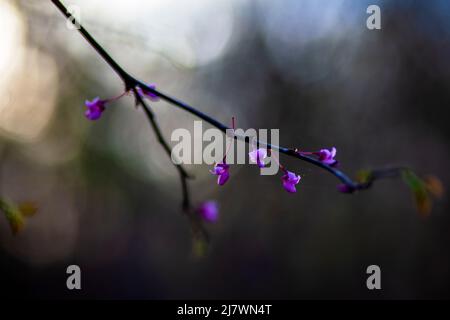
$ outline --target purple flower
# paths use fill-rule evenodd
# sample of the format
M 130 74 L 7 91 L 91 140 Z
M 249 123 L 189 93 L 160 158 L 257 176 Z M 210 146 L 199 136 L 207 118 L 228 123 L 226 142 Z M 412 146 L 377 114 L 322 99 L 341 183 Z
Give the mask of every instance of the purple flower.
M 284 189 L 288 192 L 291 193 L 295 193 L 296 191 L 296 184 L 298 184 L 301 179 L 300 175 L 296 175 L 295 173 L 286 170 L 285 173 L 286 174 L 282 177 L 283 185 Z
M 85 115 L 89 120 L 93 120 L 93 121 L 98 119 L 101 117 L 102 113 L 105 109 L 105 104 L 106 102 L 98 97 L 97 97 L 92 100 L 93 101 L 86 100 L 85 103 L 87 110 L 85 111 Z
M 146 97 L 152 101 L 157 102 L 155 101 L 159 101 L 160 98 L 155 94 L 149 91 L 144 88 L 138 87 L 137 90 L 140 96 L 142 97 Z M 153 89 L 156 89 L 156 85 L 155 84 L 151 84 L 147 86 L 151 88 Z
M 222 163 L 220 163 L 216 164 L 213 170 L 210 170 L 211 173 L 218 176 L 218 180 L 217 181 L 218 185 L 222 185 L 221 186 L 225 184 L 229 178 L 229 165 L 224 162 Z
M 201 204 L 197 211 L 200 215 L 206 222 L 210 222 L 213 223 L 217 221 L 219 217 L 219 211 L 217 202 L 213 201 L 208 201 Z
M 345 184 L 339 184 L 337 187 L 338 191 L 342 193 L 351 193 L 355 190 L 354 189 Z
M 330 149 L 332 150 L 325 149 L 321 149 L 318 153 L 319 161 L 320 161 L 325 164 L 330 165 L 335 165 L 337 162 L 334 158 L 336 154 L 337 151 L 335 147 L 334 147 Z
M 262 148 L 261 148 L 253 150 L 249 154 L 249 158 L 252 163 L 256 163 L 257 164 L 259 168 L 263 168 L 265 165 L 264 160 L 267 156 L 267 150 Z

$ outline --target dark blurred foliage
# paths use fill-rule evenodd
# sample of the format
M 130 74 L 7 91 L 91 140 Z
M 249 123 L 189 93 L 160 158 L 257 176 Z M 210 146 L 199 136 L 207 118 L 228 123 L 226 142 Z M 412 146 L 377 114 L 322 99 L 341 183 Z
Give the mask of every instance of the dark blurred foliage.
M 1 296 L 13 297 L 114 298 L 389 298 L 450 298 L 449 202 L 446 194 L 436 203 L 430 216 L 424 220 L 415 210 L 411 194 L 401 180 L 382 180 L 371 189 L 352 196 L 336 193 L 337 179 L 326 172 L 293 159 L 282 158 L 283 163 L 303 176 L 296 195 L 288 194 L 281 187 L 280 176 L 260 176 L 253 166 L 233 166 L 230 182 L 219 188 L 205 166 L 188 167 L 198 178 L 190 184 L 195 201 L 218 199 L 222 216 L 217 224 L 208 226 L 212 240 L 206 257 L 193 256 L 189 226 L 182 213 L 180 188 L 176 173 L 155 139 L 141 111 L 134 109 L 132 98 L 112 106 L 98 123 L 87 122 L 82 115 L 84 100 L 98 95 L 106 97 L 120 93 L 122 83 L 78 34 L 65 30 L 65 22 L 49 3 L 32 6 L 21 0 L 16 6 L 26 23 L 27 45 L 53 58 L 58 77 L 57 93 L 51 119 L 39 137 L 26 142 L 6 134 L 1 137 L 1 193 L 16 201 L 34 200 L 40 208 L 17 237 L 12 235 L 5 219 L 0 218 L 0 252 Z M 121 63 L 142 79 L 157 83 L 161 89 L 228 123 L 232 115 L 238 118 L 238 127 L 279 128 L 282 145 L 307 149 L 336 146 L 342 170 L 353 175 L 360 169 L 406 164 L 421 174 L 434 174 L 448 187 L 449 130 L 447 109 L 450 102 L 450 6 L 444 1 L 354 1 L 344 1 L 344 10 L 321 35 L 317 30 L 329 15 L 324 2 L 317 10 L 302 11 L 302 4 L 309 1 L 287 1 L 283 6 L 255 1 L 239 3 L 233 12 L 233 32 L 223 54 L 207 63 L 183 68 L 145 47 L 137 37 L 115 33 L 86 19 L 86 25 Z M 153 106 L 168 138 L 175 127 L 193 128 L 193 118 L 161 101 Z M 365 28 L 366 6 L 377 2 L 382 8 L 382 31 L 371 31 Z M 65 288 L 67 265 L 79 264 L 82 271 L 82 291 L 73 293 Z M 366 268 L 375 263 L 382 269 L 382 291 L 373 292 L 366 289 Z M 158 57 L 147 63 L 145 49 Z

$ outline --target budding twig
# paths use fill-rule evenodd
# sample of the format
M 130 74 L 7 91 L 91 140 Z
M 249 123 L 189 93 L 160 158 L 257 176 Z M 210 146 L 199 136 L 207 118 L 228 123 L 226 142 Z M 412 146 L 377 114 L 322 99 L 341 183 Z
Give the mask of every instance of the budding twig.
M 168 95 L 158 90 L 135 78 L 125 71 L 106 51 L 74 17 L 70 14 L 65 6 L 58 0 L 50 0 L 54 5 L 74 24 L 85 39 L 110 66 L 119 76 L 123 80 L 126 91 L 133 90 L 138 102 L 143 108 L 159 140 L 166 152 L 170 154 L 170 150 L 168 145 L 164 140 L 154 117 L 150 109 L 136 92 L 136 88 L 139 87 L 155 95 L 171 104 L 188 112 L 207 122 L 225 133 L 230 128 L 219 121 L 204 113 L 184 102 Z M 283 154 L 296 158 L 314 165 L 329 172 L 339 179 L 347 188 L 348 192 L 367 189 L 372 185 L 374 181 L 383 178 L 400 175 L 403 168 L 391 168 L 374 170 L 369 182 L 366 181 L 361 183 L 353 180 L 347 175 L 338 169 L 322 162 L 317 159 L 307 155 L 303 155 L 295 149 L 275 145 L 260 141 L 256 141 L 259 145 L 264 146 L 268 149 L 276 150 Z M 188 176 L 182 167 L 178 165 L 176 167 L 180 174 L 183 191 L 183 208 L 187 208 L 189 205 L 187 184 L 186 180 Z M 235 134 L 234 138 L 249 143 L 249 139 Z

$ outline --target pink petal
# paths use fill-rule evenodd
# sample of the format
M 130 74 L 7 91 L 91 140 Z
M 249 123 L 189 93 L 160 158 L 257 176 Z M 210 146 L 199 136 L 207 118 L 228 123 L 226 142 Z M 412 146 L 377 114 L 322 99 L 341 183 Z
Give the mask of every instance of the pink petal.
M 286 176 L 287 181 L 291 182 L 292 183 L 298 184 L 301 178 L 298 174 L 298 177 L 295 173 L 288 171 L 287 174 L 287 178 Z
M 259 158 L 257 164 L 259 168 L 261 168 L 265 167 L 265 163 L 261 160 Z
M 101 112 L 94 110 L 90 109 L 90 110 L 85 111 L 85 116 L 90 120 L 94 120 L 92 121 L 99 119 L 101 116 Z
M 218 180 L 217 181 L 218 185 L 222 186 L 223 185 L 228 181 L 229 177 L 229 173 L 228 171 L 224 171 L 224 173 L 223 173 L 218 176 Z
M 91 101 L 87 100 L 85 100 L 85 103 L 86 107 L 90 108 L 95 106 L 99 104 L 100 100 L 100 99 L 101 98 L 97 97 L 95 98 Z
M 325 161 L 328 160 L 331 154 L 331 152 L 329 150 L 325 149 L 321 149 L 320 152 L 319 157 L 321 161 Z
M 264 160 L 267 156 L 267 150 L 263 148 L 258 148 L 260 149 L 256 149 L 250 152 L 249 155 L 250 162 L 255 163 L 261 168 L 265 166 L 264 161 Z
M 296 189 L 295 184 L 292 183 L 288 181 L 284 181 L 283 184 L 284 189 L 288 192 L 291 193 L 295 193 L 296 191 Z
M 145 88 L 141 88 L 139 87 L 137 88 L 139 95 L 141 95 L 143 98 L 144 96 L 146 97 L 150 99 L 150 100 L 155 102 L 160 100 L 159 96 L 149 91 L 145 90 Z M 150 84 L 147 86 L 153 89 L 156 89 L 156 85 L 154 84 Z
M 331 157 L 334 158 L 336 156 L 337 150 L 335 147 L 332 147 L 331 152 Z
M 218 204 L 214 201 L 208 201 L 204 203 L 199 207 L 198 211 L 204 220 L 208 222 L 215 222 L 218 220 L 219 214 Z
M 301 178 L 301 176 L 289 171 L 287 171 L 285 175 L 282 178 L 283 184 L 283 188 L 284 186 L 285 190 L 291 193 L 295 193 L 296 192 L 296 188 L 295 185 L 298 184 Z

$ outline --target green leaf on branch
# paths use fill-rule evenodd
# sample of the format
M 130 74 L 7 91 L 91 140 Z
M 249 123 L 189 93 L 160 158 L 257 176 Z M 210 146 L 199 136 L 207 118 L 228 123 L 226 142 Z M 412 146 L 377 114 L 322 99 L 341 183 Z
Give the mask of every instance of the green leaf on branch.
M 0 199 L 0 208 L 3 212 L 4 213 L 6 218 L 10 225 L 13 234 L 16 234 L 23 228 L 24 224 L 24 218 L 18 207 L 11 203 L 3 199 Z
M 431 175 L 424 177 L 424 181 L 426 185 L 427 190 L 435 197 L 437 198 L 441 198 L 443 196 L 444 192 L 444 188 L 442 182 L 436 177 Z
M 412 171 L 409 169 L 405 169 L 402 173 L 402 177 L 407 186 L 409 187 L 413 195 L 417 208 L 419 212 L 423 217 L 427 217 L 431 212 L 433 201 L 432 196 L 436 197 L 440 197 L 443 192 L 443 188 L 442 184 L 438 178 L 434 177 L 427 177 L 423 179 L 418 176 Z
M 357 172 L 356 177 L 356 181 L 359 183 L 364 184 L 369 182 L 372 178 L 372 171 L 368 170 L 361 170 Z
M 14 235 L 20 232 L 23 228 L 25 224 L 25 218 L 33 215 L 37 212 L 37 207 L 33 203 L 29 202 L 25 202 L 18 205 L 4 199 L 0 198 L 0 210 L 4 213 Z

